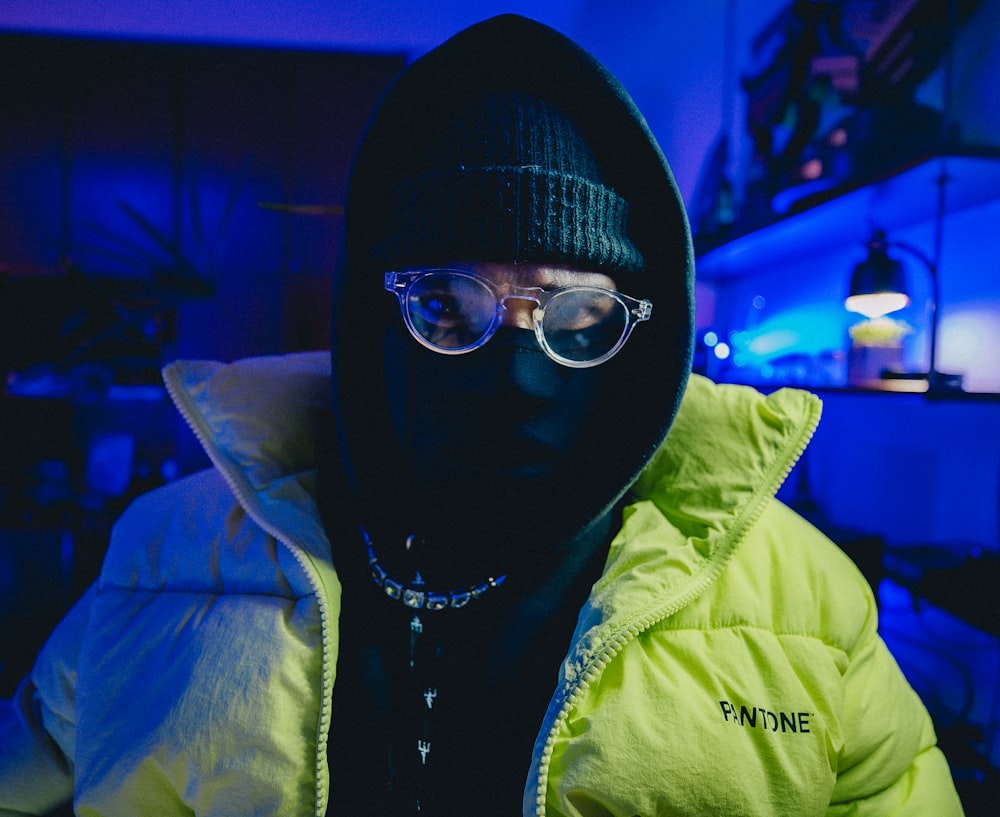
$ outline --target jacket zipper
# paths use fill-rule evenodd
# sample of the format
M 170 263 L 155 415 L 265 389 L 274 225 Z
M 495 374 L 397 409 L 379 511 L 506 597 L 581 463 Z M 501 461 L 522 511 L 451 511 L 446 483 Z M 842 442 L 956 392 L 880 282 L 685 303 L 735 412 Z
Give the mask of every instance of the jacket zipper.
M 561 725 L 588 689 L 600 676 L 609 663 L 631 642 L 644 632 L 676 613 L 696 598 L 715 581 L 722 571 L 730 555 L 764 512 L 767 498 L 774 496 L 804 452 L 813 436 L 820 420 L 821 405 L 817 399 L 810 403 L 811 411 L 793 447 L 781 461 L 785 465 L 763 484 L 767 490 L 761 490 L 753 506 L 753 511 L 743 520 L 737 520 L 736 538 L 726 557 L 713 567 L 696 585 L 658 612 L 626 625 L 602 647 L 566 689 L 564 700 L 548 734 L 540 759 L 535 788 L 536 799 L 535 817 L 546 817 L 546 793 L 550 763 L 556 736 Z
M 319 789 L 326 761 L 326 748 L 331 716 L 332 678 L 330 648 L 330 620 L 327 602 L 319 576 L 302 553 L 302 548 L 269 521 L 257 508 L 255 500 L 230 471 L 231 466 L 220 457 L 215 447 L 200 427 L 188 405 L 186 392 L 174 385 L 173 377 L 165 376 L 164 381 L 167 391 L 178 410 L 233 493 L 238 502 L 258 526 L 286 548 L 303 570 L 316 597 L 320 615 L 321 632 L 322 666 L 320 718 L 317 728 L 316 784 L 314 810 L 315 817 L 325 817 L 325 809 L 321 809 L 323 794 Z

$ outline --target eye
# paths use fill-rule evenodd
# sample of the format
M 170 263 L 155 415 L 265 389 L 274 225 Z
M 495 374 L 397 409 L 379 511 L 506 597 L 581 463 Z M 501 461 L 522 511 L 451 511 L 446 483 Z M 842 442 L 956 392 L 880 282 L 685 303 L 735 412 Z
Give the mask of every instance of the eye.
M 462 319 L 460 302 L 452 293 L 442 289 L 438 289 L 421 293 L 410 298 L 410 308 L 424 320 L 439 325 L 449 324 Z
M 412 283 L 408 294 L 406 310 L 411 327 L 416 333 L 434 346 L 445 349 L 461 349 L 473 346 L 487 334 L 496 314 L 496 301 L 490 289 L 481 282 L 472 277 L 447 273 L 436 273 L 421 277 Z

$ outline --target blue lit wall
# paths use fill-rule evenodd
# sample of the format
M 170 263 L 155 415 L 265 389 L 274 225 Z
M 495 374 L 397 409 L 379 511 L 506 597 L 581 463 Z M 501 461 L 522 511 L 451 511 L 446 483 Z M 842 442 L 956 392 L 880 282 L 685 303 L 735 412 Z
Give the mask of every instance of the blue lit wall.
M 863 242 L 859 239 L 852 244 L 795 262 L 779 259 L 773 268 L 756 270 L 750 277 L 719 284 L 715 293 L 717 308 L 705 330 L 713 330 L 730 345 L 725 359 L 709 359 L 709 368 L 718 376 L 746 382 L 800 383 L 809 386 L 846 385 L 847 371 L 848 327 L 861 319 L 843 307 L 852 268 L 866 256 Z M 1000 205 L 991 203 L 948 219 L 940 269 L 940 286 L 938 370 L 964 374 L 966 390 L 978 392 L 1000 392 L 1000 290 L 997 285 L 1000 261 Z M 903 321 L 914 330 L 904 338 L 904 369 L 925 372 L 929 362 L 929 284 L 927 270 L 919 262 L 900 253 L 896 254 L 906 265 L 911 288 L 911 305 L 891 317 Z M 930 250 L 933 246 L 933 229 L 926 227 L 896 231 L 894 238 Z

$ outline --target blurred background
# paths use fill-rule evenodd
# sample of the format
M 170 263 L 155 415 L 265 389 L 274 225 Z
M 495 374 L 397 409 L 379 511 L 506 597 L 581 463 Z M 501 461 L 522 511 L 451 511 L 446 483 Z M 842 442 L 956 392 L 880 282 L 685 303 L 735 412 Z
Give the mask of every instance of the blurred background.
M 563 30 L 604 62 L 631 91 L 670 160 L 689 210 L 698 253 L 696 369 L 716 379 L 773 389 L 791 385 L 813 389 L 824 399 L 824 418 L 813 444 L 781 494 L 853 556 L 879 594 L 883 635 L 933 715 L 970 815 L 996 814 L 1000 760 L 1000 615 L 996 601 L 1000 544 L 1000 54 L 1000 0 L 635 0 L 538 0 L 534 2 L 327 0 L 0 0 L 0 521 L 0 695 L 10 695 L 47 633 L 98 572 L 111 522 L 137 494 L 208 464 L 165 397 L 158 370 L 178 356 L 221 359 L 325 347 L 344 195 L 353 152 L 379 94 L 406 63 L 470 23 L 511 10 Z

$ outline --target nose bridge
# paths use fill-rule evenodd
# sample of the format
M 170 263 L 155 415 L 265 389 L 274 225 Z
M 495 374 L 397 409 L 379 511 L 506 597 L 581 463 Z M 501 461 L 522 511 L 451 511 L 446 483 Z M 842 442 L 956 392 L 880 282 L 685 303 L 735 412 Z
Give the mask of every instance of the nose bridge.
M 538 296 L 528 290 L 515 290 L 504 294 L 498 299 L 505 310 L 502 325 L 510 327 L 525 329 L 533 329 L 534 323 L 533 313 L 539 304 Z

